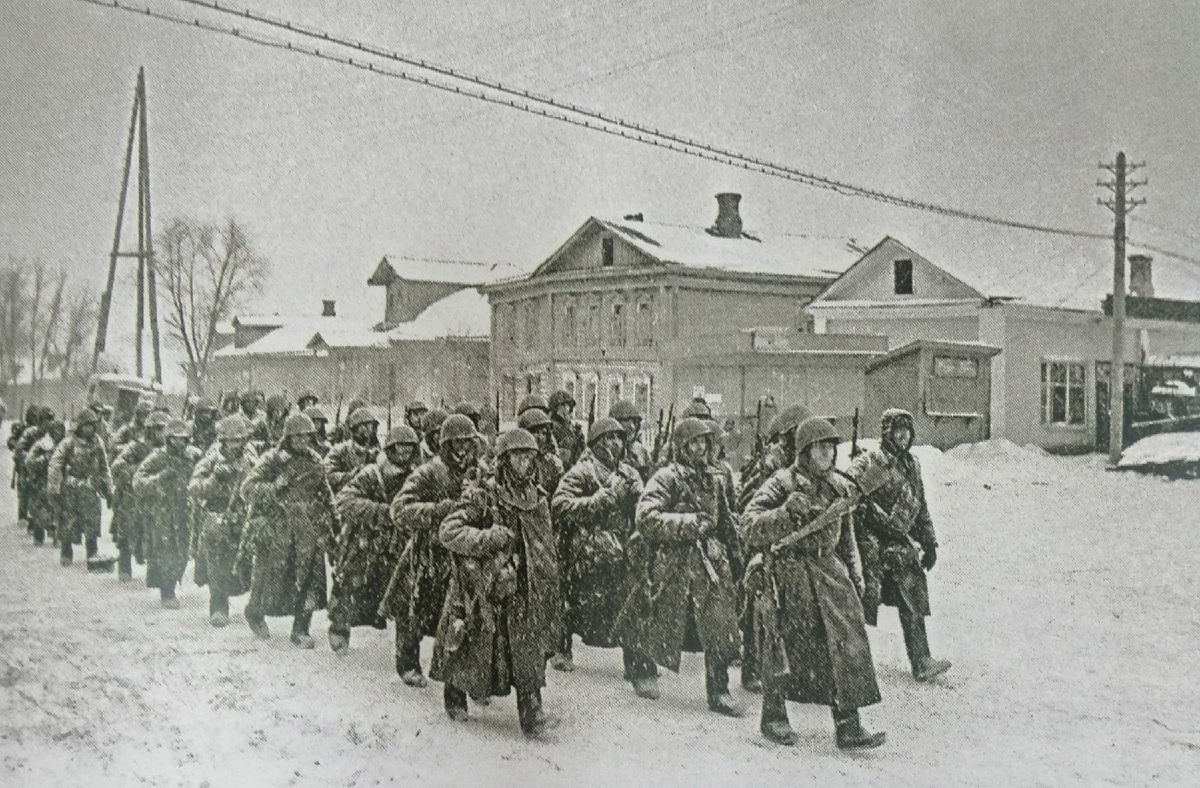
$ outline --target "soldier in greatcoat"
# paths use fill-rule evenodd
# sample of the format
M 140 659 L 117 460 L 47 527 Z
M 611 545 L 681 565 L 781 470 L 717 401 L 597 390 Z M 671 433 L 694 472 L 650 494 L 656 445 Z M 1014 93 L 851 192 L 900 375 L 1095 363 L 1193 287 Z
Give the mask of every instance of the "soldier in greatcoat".
M 114 492 L 112 503 L 113 514 L 110 524 L 110 532 L 118 549 L 118 577 L 123 583 L 132 580 L 132 566 L 135 559 L 139 565 L 144 564 L 145 531 L 145 514 L 140 505 L 139 498 L 132 487 L 133 477 L 140 464 L 153 451 L 163 446 L 163 434 L 169 420 L 165 413 L 155 411 L 148 416 L 138 436 L 124 447 L 112 465 Z
M 404 415 L 405 423 L 411 428 L 420 436 L 423 432 L 423 421 L 429 410 L 427 406 L 423 401 L 417 400 L 413 400 L 405 406 L 405 411 Z
M 280 444 L 262 455 L 241 485 L 241 494 L 251 508 L 239 548 L 238 562 L 252 560 L 250 598 L 245 609 L 246 621 L 257 637 L 269 638 L 266 616 L 293 616 L 291 643 L 308 650 L 316 646 L 309 632 L 313 612 L 326 606 L 325 556 L 335 543 L 339 527 L 332 495 L 323 465 L 311 442 L 316 428 L 305 414 L 293 414 L 287 418 Z
M 32 448 L 45 434 L 49 425 L 54 419 L 52 410 L 43 406 L 31 406 L 27 411 L 24 426 L 14 448 L 13 458 L 16 475 L 19 526 L 30 529 L 29 516 L 33 493 L 30 487 L 30 476 L 25 472 L 24 462 Z
M 641 477 L 643 482 L 648 481 L 652 468 L 650 453 L 640 439 L 642 423 L 642 415 L 634 404 L 627 400 L 620 400 L 612 405 L 609 412 L 609 417 L 619 422 L 623 429 L 625 442 L 624 461 L 635 469 Z
M 586 444 L 582 430 L 573 418 L 577 402 L 566 390 L 558 390 L 551 393 L 548 401 L 549 413 L 553 421 L 553 432 L 559 455 L 565 469 L 570 469 L 582 454 Z
M 265 414 L 267 441 L 272 446 L 278 444 L 282 436 L 285 421 L 290 412 L 290 405 L 286 397 L 281 394 L 274 394 L 268 398 L 265 407 Z
M 439 439 L 439 454 L 413 471 L 391 503 L 392 520 L 405 544 L 381 607 L 385 616 L 396 620 L 396 667 L 405 684 L 420 688 L 427 683 L 420 666 L 419 649 L 422 637 L 436 636 L 450 574 L 450 557 L 436 537 L 442 520 L 454 509 L 465 485 L 478 480 L 483 474 L 480 458 L 480 438 L 469 418 L 455 413 L 442 422 Z
M 917 681 L 927 681 L 949 670 L 951 662 L 932 658 L 924 618 L 930 614 L 929 594 L 926 573 L 934 567 L 937 557 L 937 540 L 925 496 L 920 464 L 910 451 L 915 432 L 912 414 L 900 409 L 888 409 L 882 414 L 880 447 L 863 453 L 853 460 L 848 471 L 850 478 L 859 479 L 868 472 L 887 473 L 888 483 L 868 497 L 860 513 L 861 524 L 857 536 L 865 575 L 864 614 L 868 624 L 876 625 L 879 604 L 897 607 L 913 676 Z
M 54 521 L 54 508 L 50 497 L 47 492 L 47 484 L 49 464 L 54 451 L 65 436 L 65 425 L 57 419 L 52 419 L 47 426 L 45 434 L 35 443 L 24 458 L 23 471 L 30 500 L 28 511 L 29 530 L 36 545 L 44 544 L 46 532 L 50 533 L 57 544 Z
M 390 430 L 385 438 L 383 453 L 378 459 L 363 466 L 334 497 L 342 527 L 333 564 L 333 582 L 329 602 L 329 641 L 334 653 L 342 654 L 349 648 L 351 627 L 369 625 L 385 629 L 387 620 L 378 612 L 403 546 L 391 518 L 391 504 L 418 462 L 418 434 L 408 425 L 399 425 Z
M 731 558 L 737 547 L 737 533 L 731 513 L 723 501 L 719 480 L 711 471 L 710 458 L 713 450 L 714 424 L 692 417 L 682 419 L 674 429 L 674 459 L 651 477 L 636 507 L 636 531 L 627 550 L 634 555 L 631 565 L 636 579 L 618 617 L 616 629 L 619 643 L 677 673 L 682 651 L 703 651 L 705 656 L 707 700 L 711 711 L 727 716 L 741 716 L 728 691 L 728 668 L 738 655 L 737 596 Z M 641 697 L 657 698 L 657 679 L 644 676 L 635 687 Z
M 518 418 L 518 426 L 533 435 L 538 443 L 538 452 L 535 458 L 534 467 L 538 483 L 548 494 L 552 496 L 564 473 L 564 468 L 556 450 L 553 438 L 551 420 L 547 412 L 538 408 L 530 408 L 522 412 Z
M 375 460 L 380 451 L 378 436 L 379 419 L 369 407 L 360 407 L 348 416 L 346 423 L 350 435 L 332 448 L 322 461 L 328 477 L 330 486 L 335 494 L 367 463 Z
M 84 409 L 75 421 L 72 435 L 60 442 L 50 459 L 47 475 L 47 494 L 52 502 L 57 520 L 57 537 L 60 547 L 60 562 L 67 567 L 73 562 L 73 545 L 84 542 L 88 559 L 97 555 L 101 523 L 102 501 L 112 501 L 112 481 L 105 450 L 96 433 L 96 417 L 93 411 Z
M 151 397 L 143 397 L 138 400 L 130 420 L 117 429 L 110 439 L 109 452 L 114 458 L 119 456 L 120 452 L 128 445 L 142 438 L 147 419 L 155 409 L 155 400 Z
M 561 615 L 558 570 L 547 496 L 536 480 L 533 465 L 538 446 L 533 436 L 518 427 L 497 438 L 495 467 L 484 479 L 470 486 L 438 528 L 439 542 L 453 556 L 450 583 L 439 624 L 430 676 L 444 682 L 444 706 L 451 719 L 464 722 L 468 717 L 467 696 L 477 699 L 506 695 L 515 688 L 520 729 L 527 737 L 537 737 L 554 723 L 542 711 L 541 689 L 545 686 L 545 659 L 556 648 L 555 636 Z
M 883 733 L 870 733 L 862 727 L 858 710 L 880 700 L 860 599 L 862 585 L 851 517 L 855 504 L 846 485 L 833 472 L 839 435 L 827 420 L 811 416 L 795 430 L 796 462 L 774 474 L 751 499 L 742 522 L 748 550 L 758 553 L 746 587 L 756 597 L 754 631 L 759 647 L 763 686 L 761 731 L 770 741 L 793 746 L 798 739 L 788 720 L 786 701 L 831 706 L 839 748 L 848 749 L 879 747 L 886 739 Z
M 323 460 L 333 448 L 329 441 L 327 427 L 329 418 L 319 406 L 313 405 L 303 411 L 313 422 L 316 430 L 314 437 L 314 447 Z
M 193 420 L 191 431 L 191 444 L 205 453 L 217 440 L 216 424 L 220 416 L 220 411 L 215 401 L 207 397 L 201 397 L 194 407 Z
M 559 558 L 568 615 L 567 644 L 572 633 L 579 634 L 585 645 L 606 648 L 619 645 L 613 631 L 617 615 L 626 598 L 630 584 L 628 542 L 633 532 L 637 503 L 643 491 L 642 481 L 636 470 L 624 460 L 625 437 L 622 426 L 611 417 L 596 420 L 588 432 L 589 446 L 579 460 L 564 476 L 552 500 L 553 521 L 557 532 L 570 531 L 569 556 Z M 640 693 L 648 691 L 647 681 L 658 674 L 653 660 L 626 647 L 623 651 L 625 676 Z
M 245 504 L 239 493 L 239 487 L 257 460 L 257 455 L 249 444 L 250 431 L 248 422 L 238 413 L 220 419 L 217 425 L 218 442 L 197 464 L 188 483 L 188 488 L 193 514 L 193 546 L 195 553 L 195 579 L 198 586 L 209 585 L 209 623 L 215 627 L 226 627 L 229 622 L 229 598 L 246 593 L 251 585 L 248 567 L 235 568 L 235 558 L 247 513 Z
M 418 434 L 422 436 L 422 442 L 420 448 L 421 464 L 429 461 L 439 454 L 440 438 L 440 429 L 448 414 L 442 408 L 433 408 L 428 411 L 423 418 Z
M 181 581 L 186 570 L 191 532 L 191 518 L 188 494 L 188 485 L 196 464 L 203 453 L 190 443 L 192 432 L 188 424 L 181 419 L 172 419 L 164 430 L 164 445 L 151 452 L 135 471 L 132 481 L 132 488 L 145 518 L 145 556 L 147 560 L 146 587 L 159 589 L 162 606 L 167 609 L 178 609 L 180 605 L 176 597 L 176 587 Z

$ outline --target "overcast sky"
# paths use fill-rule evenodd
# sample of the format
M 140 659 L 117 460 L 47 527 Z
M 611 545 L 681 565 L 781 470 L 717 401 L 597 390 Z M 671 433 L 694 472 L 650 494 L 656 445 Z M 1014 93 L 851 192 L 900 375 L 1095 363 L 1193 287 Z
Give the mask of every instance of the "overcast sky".
M 589 216 L 645 212 L 647 219 L 703 225 L 713 221 L 716 191 L 741 191 L 746 229 L 853 237 L 868 246 L 890 233 L 932 259 L 972 260 L 986 282 L 989 262 L 1003 255 L 1045 259 L 1045 265 L 1112 262 L 1105 242 L 1064 242 L 861 201 L 691 158 L 351 69 L 69 0 L 0 0 L 0 254 L 44 257 L 101 280 L 111 237 L 126 127 L 138 65 L 147 67 L 154 217 L 160 230 L 176 214 L 216 221 L 232 216 L 247 226 L 276 269 L 261 309 L 315 313 L 321 298 L 337 298 L 342 315 L 380 318 L 382 295 L 364 282 L 383 253 L 537 265 Z M 1200 7 L 1195 2 L 886 0 L 553 3 L 510 0 L 502 5 L 442 0 L 239 0 L 241 5 L 362 39 L 830 176 L 912 196 L 1032 221 L 1107 231 L 1112 217 L 1096 204 L 1098 165 L 1120 149 L 1149 164 L 1141 218 L 1200 238 Z M 1198 256 L 1200 241 L 1133 223 L 1132 233 Z M 195 17 L 199 12 L 169 0 L 138 1 Z M 116 296 L 128 308 L 131 290 Z

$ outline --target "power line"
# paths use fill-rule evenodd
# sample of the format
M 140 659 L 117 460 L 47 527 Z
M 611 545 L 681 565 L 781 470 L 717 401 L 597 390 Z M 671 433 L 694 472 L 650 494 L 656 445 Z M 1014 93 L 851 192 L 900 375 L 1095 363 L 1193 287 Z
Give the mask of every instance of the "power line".
M 409 57 L 377 46 L 342 38 L 288 21 L 224 7 L 212 0 L 175 0 L 180 3 L 250 20 L 267 26 L 404 64 L 410 67 L 432 72 L 442 77 L 506 95 L 523 102 L 529 102 L 587 118 L 583 122 L 512 100 L 501 100 L 462 88 L 440 85 L 429 79 L 402 72 L 387 72 L 368 63 L 367 69 L 517 109 L 661 147 L 766 174 L 775 174 L 797 182 L 849 196 L 856 196 L 884 203 L 976 222 L 1062 236 L 1107 240 L 1109 234 L 1032 223 L 960 209 L 864 187 L 753 157 L 565 102 L 421 59 Z M 192 22 L 123 5 L 120 1 L 78 0 L 90 4 L 142 13 L 202 28 L 200 20 Z M 359 67 L 361 63 L 313 50 L 315 56 Z M 304 52 L 301 47 L 288 43 L 285 48 Z M 599 127 L 596 123 L 610 124 L 619 130 Z M 236 29 L 234 35 L 247 37 Z

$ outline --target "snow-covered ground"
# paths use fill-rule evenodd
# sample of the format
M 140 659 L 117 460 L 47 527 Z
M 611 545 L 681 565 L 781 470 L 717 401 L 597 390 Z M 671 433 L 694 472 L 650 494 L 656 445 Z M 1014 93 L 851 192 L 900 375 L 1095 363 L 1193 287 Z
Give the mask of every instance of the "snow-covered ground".
M 1200 463 L 1200 432 L 1177 432 L 1154 435 L 1142 439 L 1126 448 L 1123 452 L 1118 467 L 1127 468 L 1146 466 L 1167 465 L 1178 463 Z
M 954 669 L 933 686 L 911 682 L 895 612 L 886 610 L 872 640 L 884 702 L 864 712 L 866 723 L 890 735 L 883 749 L 853 756 L 836 751 L 827 709 L 790 706 L 801 740 L 795 749 L 768 745 L 757 732 L 757 696 L 733 690 L 749 711 L 746 720 L 727 720 L 706 712 L 700 657 L 686 657 L 682 675 L 665 674 L 659 702 L 638 700 L 621 680 L 619 653 L 579 648 L 575 674 L 550 673 L 546 707 L 564 720 L 551 743 L 528 743 L 519 735 L 512 697 L 473 709 L 470 723 L 454 725 L 441 712 L 440 688 L 404 688 L 393 671 L 390 632 L 355 631 L 351 654 L 338 660 L 324 643 L 325 617 L 313 620 L 318 650 L 304 653 L 288 645 L 285 622 L 273 619 L 273 640 L 256 641 L 237 611 L 229 629 L 210 630 L 204 591 L 185 584 L 181 611 L 162 611 L 153 592 L 75 567 L 62 570 L 51 547 L 37 548 L 13 526 L 11 492 L 0 493 L 0 784 L 7 786 L 224 786 L 525 785 L 1115 786 L 1200 784 L 1200 654 L 1197 504 L 1200 484 L 1105 472 L 1103 457 L 1056 458 L 999 441 L 950 451 L 919 449 L 941 548 L 931 580 L 934 614 L 929 626 L 935 654 L 953 659 Z

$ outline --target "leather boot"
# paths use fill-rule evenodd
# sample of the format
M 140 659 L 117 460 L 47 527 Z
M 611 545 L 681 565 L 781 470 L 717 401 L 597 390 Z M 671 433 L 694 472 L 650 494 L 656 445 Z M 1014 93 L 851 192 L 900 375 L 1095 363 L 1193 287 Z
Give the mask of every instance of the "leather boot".
M 132 555 L 129 549 L 122 541 L 118 546 L 119 550 L 118 563 L 118 578 L 120 582 L 125 583 L 132 581 Z
M 913 612 L 902 606 L 899 613 L 907 653 L 909 657 L 913 676 L 916 681 L 926 682 L 943 674 L 951 668 L 951 663 L 946 660 L 936 660 L 931 657 L 924 617 L 919 613 Z
M 785 700 L 782 695 L 769 691 L 764 691 L 760 724 L 760 730 L 765 738 L 777 744 L 788 746 L 794 746 L 798 740 L 798 735 L 790 725 L 786 709 Z
M 467 696 L 465 692 L 448 683 L 444 685 L 443 696 L 444 708 L 450 719 L 456 722 L 466 722 L 469 718 Z
M 73 564 L 73 549 L 72 544 L 68 538 L 62 542 L 60 550 L 60 565 L 67 568 Z
M 309 635 L 312 613 L 296 613 L 293 618 L 293 626 L 290 639 L 292 643 L 298 647 L 306 650 L 315 648 L 315 640 Z
M 545 715 L 542 705 L 540 691 L 535 690 L 530 692 L 518 692 L 517 699 L 518 714 L 522 732 L 528 738 L 540 738 L 549 730 L 557 726 L 558 719 Z
M 709 710 L 727 717 L 737 718 L 743 716 L 744 712 L 741 707 L 735 704 L 728 691 L 728 666 L 724 664 L 714 664 L 706 655 L 706 690 Z
M 328 641 L 334 654 L 339 656 L 343 656 L 349 651 L 350 632 L 343 630 L 337 630 L 331 627 L 328 633 Z
M 247 608 L 244 614 L 246 622 L 256 637 L 264 640 L 269 639 L 270 635 L 269 628 L 264 617 L 248 608 Z
M 882 732 L 871 733 L 862 727 L 858 710 L 842 711 L 833 709 L 833 717 L 835 722 L 836 740 L 837 746 L 841 749 L 870 749 L 879 747 L 886 742 L 886 733 Z
M 86 555 L 88 559 L 94 558 L 98 553 L 98 540 L 94 537 L 88 537 L 85 541 L 86 551 Z
M 169 588 L 160 588 L 160 602 L 163 609 L 176 610 L 180 609 L 180 603 L 176 597 L 174 587 Z

